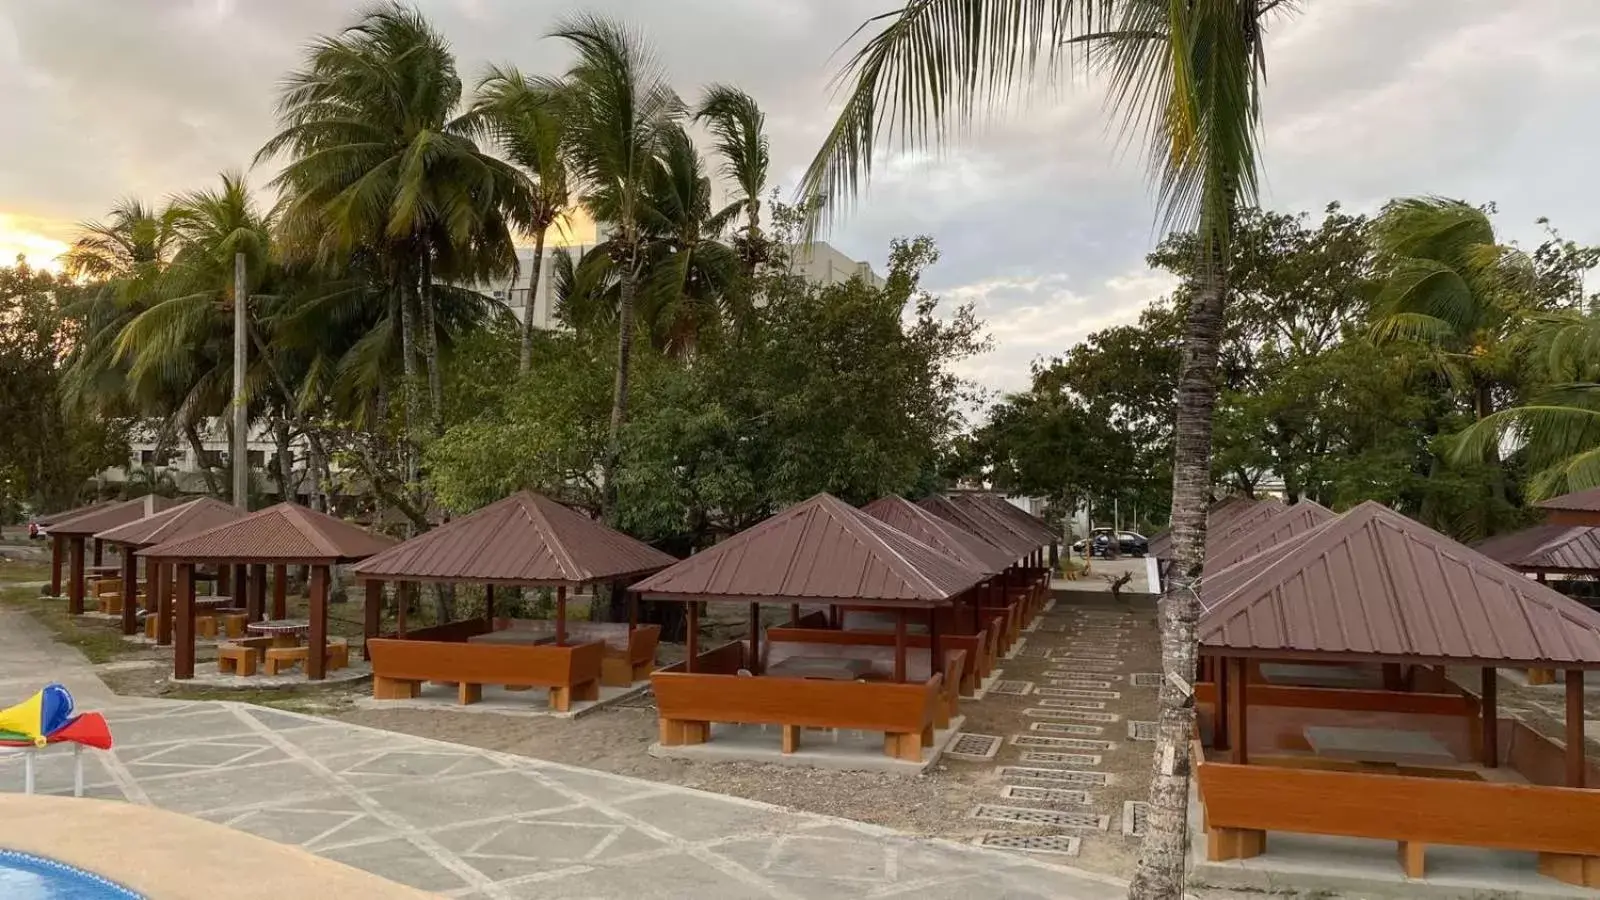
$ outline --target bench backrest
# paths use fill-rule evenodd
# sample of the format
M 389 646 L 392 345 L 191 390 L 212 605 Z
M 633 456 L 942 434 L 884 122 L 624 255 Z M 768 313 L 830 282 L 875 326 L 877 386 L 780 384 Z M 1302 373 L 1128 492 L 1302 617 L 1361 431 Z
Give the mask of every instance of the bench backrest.
M 374 675 L 399 680 L 426 680 L 489 684 L 560 686 L 583 683 L 599 678 L 604 648 L 599 642 L 563 646 L 486 644 L 440 641 L 401 640 L 377 638 L 367 641 L 367 649 Z

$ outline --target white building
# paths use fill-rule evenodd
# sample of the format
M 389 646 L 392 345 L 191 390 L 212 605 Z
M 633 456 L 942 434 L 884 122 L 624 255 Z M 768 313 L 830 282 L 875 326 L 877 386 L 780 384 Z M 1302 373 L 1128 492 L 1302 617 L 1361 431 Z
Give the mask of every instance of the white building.
M 789 271 L 800 276 L 813 283 L 825 286 L 845 283 L 859 274 L 868 285 L 876 288 L 884 285 L 884 279 L 875 273 L 868 263 L 853 260 L 826 242 L 818 241 L 808 245 L 793 245 L 789 247 L 790 259 Z
M 108 469 L 100 473 L 100 478 L 111 485 L 126 482 L 131 472 L 141 470 L 148 474 L 169 473 L 182 493 L 205 492 L 202 465 L 222 470 L 221 478 L 231 486 L 229 438 L 224 423 L 215 418 L 201 434 L 199 455 L 182 437 L 163 451 L 152 434 L 136 435 L 131 441 L 128 465 Z M 276 494 L 278 465 L 276 442 L 270 427 L 254 426 L 247 440 L 247 459 L 259 487 L 271 494 Z M 293 474 L 302 484 L 302 492 L 310 488 L 304 477 L 309 455 L 309 443 L 301 436 L 291 440 Z
M 517 247 L 518 270 L 516 277 L 505 277 L 474 286 L 475 290 L 506 304 L 520 321 L 532 313 L 534 328 L 554 330 L 559 325 L 555 316 L 553 289 L 554 268 L 553 261 L 557 254 L 567 254 L 575 265 L 583 254 L 594 245 L 550 246 L 545 247 L 544 261 L 539 273 L 539 284 L 532 290 L 534 251 L 532 247 Z

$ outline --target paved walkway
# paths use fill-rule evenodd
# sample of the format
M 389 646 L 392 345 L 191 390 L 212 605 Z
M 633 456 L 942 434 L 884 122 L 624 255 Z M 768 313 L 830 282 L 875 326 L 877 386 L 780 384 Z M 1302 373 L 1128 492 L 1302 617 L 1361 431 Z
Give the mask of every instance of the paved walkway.
M 119 746 L 112 754 L 93 754 L 87 763 L 89 795 L 154 805 L 228 825 L 447 896 L 478 898 L 792 898 L 883 897 L 1096 900 L 1122 894 L 1118 884 L 1097 876 L 963 845 L 911 838 L 871 825 L 799 813 L 739 799 L 236 703 L 141 700 L 111 696 L 77 652 L 60 646 L 21 612 L 0 609 L 0 703 L 14 702 L 51 677 L 69 684 L 85 708 L 105 708 Z M 40 790 L 70 792 L 69 754 L 53 754 L 41 765 Z M 0 763 L 0 790 L 21 790 L 20 764 Z

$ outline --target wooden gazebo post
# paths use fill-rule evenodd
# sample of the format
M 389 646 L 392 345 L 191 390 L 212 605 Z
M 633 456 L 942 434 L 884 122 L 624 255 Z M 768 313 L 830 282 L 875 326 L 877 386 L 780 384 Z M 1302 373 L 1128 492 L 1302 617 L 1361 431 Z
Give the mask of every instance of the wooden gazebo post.
M 276 620 L 287 619 L 287 592 L 288 566 L 284 564 L 276 564 L 273 570 L 273 590 L 271 618 Z
M 84 610 L 85 582 L 85 538 L 81 535 L 72 535 L 69 539 L 70 554 L 69 561 L 68 613 L 72 615 L 82 614 Z
M 186 680 L 194 678 L 196 649 L 195 644 L 195 596 L 194 563 L 177 562 L 177 573 L 175 624 L 174 679 Z
M 1482 765 L 1487 768 L 1498 768 L 1498 754 L 1497 669 L 1491 665 L 1481 668 L 1481 721 Z
M 53 534 L 50 536 L 51 548 L 51 569 L 50 592 L 52 597 L 59 597 L 62 593 L 62 574 L 65 551 L 65 538 L 59 535 Z
M 1579 669 L 1568 669 L 1565 674 L 1565 698 L 1566 781 L 1569 788 L 1585 788 L 1587 764 L 1585 749 L 1584 672 Z
M 1228 657 L 1225 664 L 1228 696 L 1227 729 L 1231 763 L 1242 765 L 1248 764 L 1248 684 L 1248 661 L 1237 657 Z
M 566 586 L 562 585 L 557 587 L 556 600 L 555 642 L 556 646 L 564 646 L 566 639 L 566 617 L 567 601 Z
M 261 621 L 265 616 L 266 600 L 268 585 L 267 564 L 259 563 L 251 566 L 250 588 L 247 600 L 247 620 L 251 622 Z
M 147 603 L 157 616 L 156 635 L 157 646 L 169 646 L 172 642 L 173 589 L 171 589 L 173 574 L 169 569 L 169 565 L 158 559 L 152 558 L 147 560 L 147 578 L 151 584 L 147 587 L 147 591 L 153 592 L 153 596 L 147 596 Z
M 138 591 L 138 560 L 131 546 L 122 546 L 121 555 L 122 605 L 121 609 L 120 630 L 123 635 L 131 635 L 135 633 L 137 625 L 136 610 Z M 148 573 L 149 565 L 147 561 L 146 568 Z
M 760 604 L 756 601 L 750 601 L 749 606 L 749 648 L 750 656 L 747 667 L 753 675 L 760 675 L 761 646 Z
M 327 562 L 312 566 L 310 584 L 310 615 L 309 646 L 305 666 L 307 679 L 315 681 L 326 679 L 327 628 L 328 624 L 328 597 L 330 577 L 330 566 Z
M 99 538 L 94 538 L 92 544 L 92 564 L 98 568 L 103 565 L 103 552 L 104 548 L 103 543 Z
M 365 642 L 378 636 L 381 630 L 381 619 L 384 594 L 384 581 L 377 579 L 368 579 L 365 584 L 365 595 L 363 625 L 363 650 L 364 658 L 368 658 Z

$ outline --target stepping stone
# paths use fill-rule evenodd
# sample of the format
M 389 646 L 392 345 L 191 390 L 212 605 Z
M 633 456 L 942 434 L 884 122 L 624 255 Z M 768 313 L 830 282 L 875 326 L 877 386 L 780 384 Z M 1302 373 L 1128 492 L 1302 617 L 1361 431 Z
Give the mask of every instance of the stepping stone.
M 1109 824 L 1109 816 L 1090 813 L 981 804 L 972 811 L 971 818 L 1005 822 L 1021 825 L 1039 825 L 1083 831 L 1106 831 Z
M 1035 734 L 1017 734 L 1010 737 L 1008 743 L 1014 746 L 1039 749 L 1056 750 L 1109 751 L 1116 745 L 1111 741 L 1063 737 L 1057 737 Z
M 1072 699 L 1040 698 L 1034 701 L 1041 707 L 1052 708 L 1098 710 L 1105 710 L 1105 701 Z
M 1128 837 L 1142 837 L 1145 833 L 1149 806 L 1147 801 L 1124 801 L 1122 817 L 1122 833 Z
M 1080 838 L 1067 835 L 1030 835 L 995 834 L 980 836 L 973 842 L 978 846 L 988 849 L 995 849 L 1027 853 L 1063 856 L 1078 856 L 1080 847 Z
M 1129 685 L 1136 687 L 1160 687 L 1164 678 L 1163 673 L 1134 673 L 1129 678 Z
M 1120 721 L 1122 716 L 1115 713 L 1059 710 L 1053 709 L 1034 708 L 1030 707 L 1023 710 L 1023 714 L 1031 717 L 1047 719 L 1054 719 L 1070 721 L 1109 723 Z
M 1120 692 L 1115 691 L 1051 687 L 1036 687 L 1033 693 L 1046 697 L 1059 697 L 1108 700 L 1120 698 Z
M 1015 696 L 1025 696 L 1033 690 L 1033 683 L 1028 681 L 1014 680 L 1002 680 L 996 682 L 983 692 L 986 694 L 1010 695 Z
M 953 758 L 981 762 L 992 760 L 1001 748 L 1002 740 L 1001 736 L 959 732 L 942 755 Z
M 1128 739 L 1135 741 L 1157 741 L 1159 726 L 1158 722 L 1152 721 L 1139 721 L 1129 720 L 1127 724 L 1128 728 Z
M 1097 766 L 1101 764 L 1101 756 L 1093 754 L 1080 754 L 1055 751 L 1024 751 L 1019 758 L 1021 763 L 1032 765 Z
M 1102 734 L 1104 730 L 1103 726 L 1099 726 L 1060 722 L 1035 722 L 1030 724 L 1030 731 L 1048 734 L 1089 736 Z
M 1055 784 L 1067 784 L 1085 787 L 1104 786 L 1110 783 L 1110 777 L 1107 773 L 1101 772 L 1036 767 L 1004 766 L 999 769 L 1001 779 L 1005 781 L 1021 780 L 1049 782 Z
M 1092 794 L 1087 791 L 1075 789 L 1042 787 L 1018 785 L 1007 785 L 1001 788 L 1001 795 L 1003 799 L 1035 803 L 1042 803 L 1054 806 L 1084 806 L 1092 803 Z

